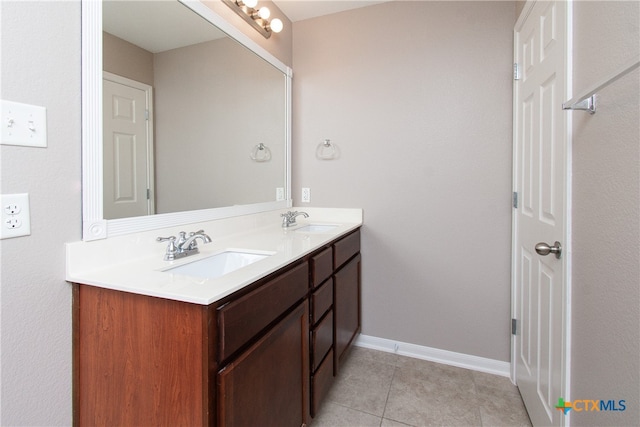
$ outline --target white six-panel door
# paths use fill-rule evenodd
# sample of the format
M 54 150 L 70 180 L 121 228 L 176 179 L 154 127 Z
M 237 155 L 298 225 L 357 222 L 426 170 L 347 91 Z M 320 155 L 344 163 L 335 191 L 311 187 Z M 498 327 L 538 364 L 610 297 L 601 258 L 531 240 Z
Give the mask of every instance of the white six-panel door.
M 105 220 L 154 214 L 152 120 L 151 86 L 108 73 L 104 73 L 103 86 L 103 117 L 104 193 L 103 211 Z
M 534 425 L 563 425 L 565 421 L 563 413 L 554 407 L 565 391 L 566 331 L 567 241 L 567 147 L 568 141 L 566 112 L 561 109 L 567 94 L 567 44 L 568 12 L 567 1 L 553 2 L 528 2 L 515 28 L 515 60 L 519 68 L 519 75 L 514 86 L 514 189 L 517 193 L 518 205 L 514 210 L 514 239 L 513 270 L 514 314 L 518 324 L 514 347 L 515 378 L 532 421 Z M 543 243 L 553 247 L 557 241 L 563 249 L 558 259 L 554 253 L 545 254 L 543 249 L 536 250 L 536 245 Z

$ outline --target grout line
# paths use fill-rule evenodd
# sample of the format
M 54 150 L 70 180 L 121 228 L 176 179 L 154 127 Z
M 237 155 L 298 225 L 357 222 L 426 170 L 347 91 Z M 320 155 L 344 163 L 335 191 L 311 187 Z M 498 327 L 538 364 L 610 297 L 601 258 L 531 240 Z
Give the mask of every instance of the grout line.
M 386 396 L 382 415 L 381 420 L 381 424 L 385 417 L 387 407 L 390 393 L 393 382 L 395 378 L 398 367 L 397 365 L 394 365 L 394 369 L 392 377 L 390 382 L 388 388 Z

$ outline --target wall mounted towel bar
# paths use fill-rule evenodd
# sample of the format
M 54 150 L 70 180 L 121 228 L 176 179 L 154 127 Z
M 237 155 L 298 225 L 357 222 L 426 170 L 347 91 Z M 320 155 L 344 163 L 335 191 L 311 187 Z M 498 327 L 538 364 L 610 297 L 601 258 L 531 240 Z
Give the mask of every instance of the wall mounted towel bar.
M 562 104 L 563 110 L 582 110 L 587 111 L 591 114 L 596 113 L 595 96 L 596 92 L 611 84 L 640 66 L 640 54 L 632 60 L 625 64 L 611 77 L 595 84 L 581 94 Z

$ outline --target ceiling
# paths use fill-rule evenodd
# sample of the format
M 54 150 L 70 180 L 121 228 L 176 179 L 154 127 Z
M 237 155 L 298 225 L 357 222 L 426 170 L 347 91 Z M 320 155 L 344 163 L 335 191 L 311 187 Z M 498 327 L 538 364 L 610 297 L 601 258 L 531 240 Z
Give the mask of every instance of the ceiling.
M 391 0 L 379 0 L 375 1 L 369 0 L 272 0 L 281 11 L 288 17 L 290 21 L 294 22 L 330 14 L 363 7 L 386 2 Z

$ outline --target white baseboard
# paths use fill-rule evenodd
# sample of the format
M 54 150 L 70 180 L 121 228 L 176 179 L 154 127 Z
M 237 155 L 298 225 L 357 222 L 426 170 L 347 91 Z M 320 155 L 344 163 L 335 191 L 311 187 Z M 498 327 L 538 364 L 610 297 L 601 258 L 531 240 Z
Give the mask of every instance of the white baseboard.
M 510 377 L 510 363 L 476 356 L 407 343 L 360 334 L 353 344 L 359 347 L 368 348 L 434 362 L 473 370 L 502 376 L 506 377 Z

